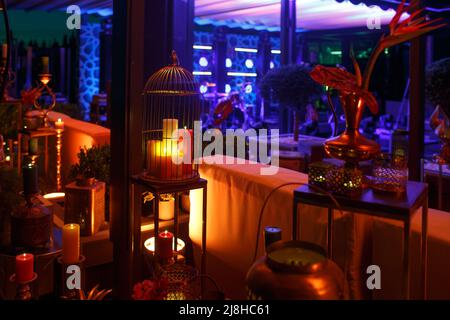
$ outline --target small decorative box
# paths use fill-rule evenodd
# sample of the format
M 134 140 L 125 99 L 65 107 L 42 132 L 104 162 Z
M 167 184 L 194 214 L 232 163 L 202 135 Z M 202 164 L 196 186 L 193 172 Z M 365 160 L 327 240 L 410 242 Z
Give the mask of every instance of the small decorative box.
M 105 219 L 105 183 L 97 181 L 91 185 L 83 186 L 77 185 L 76 182 L 66 185 L 65 194 L 65 205 L 64 224 L 75 223 L 80 224 L 80 234 L 83 236 L 89 236 L 98 232 Z

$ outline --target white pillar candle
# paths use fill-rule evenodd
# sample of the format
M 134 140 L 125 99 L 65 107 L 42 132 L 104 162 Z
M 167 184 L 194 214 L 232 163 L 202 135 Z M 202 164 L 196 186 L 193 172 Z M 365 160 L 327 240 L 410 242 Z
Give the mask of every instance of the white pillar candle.
M 178 128 L 178 119 L 163 119 L 163 139 L 171 139 L 172 137 L 173 131 L 177 130 Z
M 159 219 L 162 220 L 170 220 L 174 218 L 175 201 L 174 198 L 170 198 L 169 200 L 159 201 Z

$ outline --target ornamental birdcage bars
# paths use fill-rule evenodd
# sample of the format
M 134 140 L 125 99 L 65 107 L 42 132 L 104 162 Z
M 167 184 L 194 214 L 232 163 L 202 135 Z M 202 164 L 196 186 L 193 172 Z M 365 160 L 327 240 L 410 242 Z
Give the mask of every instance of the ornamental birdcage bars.
M 172 61 L 170 65 L 159 70 L 149 77 L 143 92 L 144 99 L 142 144 L 146 169 L 142 177 L 147 180 L 164 183 L 177 183 L 198 178 L 198 165 L 193 162 L 194 150 L 194 138 L 193 134 L 194 122 L 200 119 L 201 108 L 199 88 L 192 74 L 187 70 L 180 66 L 174 50 L 171 56 Z

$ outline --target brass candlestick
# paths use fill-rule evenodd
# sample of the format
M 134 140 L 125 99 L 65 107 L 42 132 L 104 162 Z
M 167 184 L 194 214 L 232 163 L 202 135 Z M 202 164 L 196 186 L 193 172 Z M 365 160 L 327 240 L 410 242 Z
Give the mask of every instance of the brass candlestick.
M 17 282 L 16 279 L 16 274 L 12 275 L 9 280 L 13 283 L 16 283 L 17 286 L 16 291 L 16 295 L 15 299 L 17 300 L 28 301 L 33 299 L 33 294 L 32 289 L 33 283 L 37 280 L 37 276 L 38 277 L 36 273 L 33 273 L 33 278 L 28 281 L 24 282 Z

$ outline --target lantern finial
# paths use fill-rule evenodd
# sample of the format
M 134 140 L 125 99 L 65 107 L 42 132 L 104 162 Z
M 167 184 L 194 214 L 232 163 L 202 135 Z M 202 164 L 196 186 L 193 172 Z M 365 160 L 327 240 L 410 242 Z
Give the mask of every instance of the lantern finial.
M 172 50 L 171 57 L 172 61 L 172 65 L 174 66 L 178 66 L 179 64 L 179 60 L 177 54 L 175 50 Z

